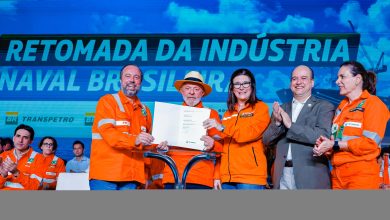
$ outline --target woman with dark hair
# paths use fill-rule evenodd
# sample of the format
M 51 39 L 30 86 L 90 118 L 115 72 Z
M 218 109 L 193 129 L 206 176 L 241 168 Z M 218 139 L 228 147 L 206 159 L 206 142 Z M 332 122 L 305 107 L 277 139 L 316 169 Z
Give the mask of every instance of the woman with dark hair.
M 42 166 L 42 185 L 39 189 L 48 190 L 56 190 L 57 178 L 59 174 L 66 171 L 65 164 L 63 160 L 55 155 L 55 152 L 58 146 L 56 139 L 49 136 L 47 136 L 42 138 L 39 144 L 39 148 L 42 150 L 42 154 L 39 159 Z
M 380 153 L 381 149 L 380 145 L 385 133 L 387 122 L 390 116 L 387 106 L 375 95 L 376 91 L 376 80 L 375 73 L 366 70 L 360 62 L 352 61 L 342 63 L 338 72 L 338 78 L 336 82 L 340 89 L 340 95 L 347 97 L 340 104 L 333 119 L 332 134 L 331 139 L 322 136 L 318 138 L 316 145 L 313 149 L 314 155 L 319 156 L 323 154 L 331 156 L 332 166 L 332 189 L 379 189 L 380 184 L 379 173 L 379 166 L 377 159 Z
M 268 106 L 256 97 L 256 85 L 255 78 L 249 69 L 238 69 L 231 76 L 229 88 L 227 105 L 228 109 L 225 113 L 221 125 L 215 120 L 209 119 L 204 122 L 205 128 L 209 129 L 214 127 L 223 132 L 222 134 L 223 144 L 223 150 L 220 160 L 220 169 L 216 169 L 214 189 L 264 189 L 267 182 L 267 163 L 262 142 L 262 135 L 270 121 Z

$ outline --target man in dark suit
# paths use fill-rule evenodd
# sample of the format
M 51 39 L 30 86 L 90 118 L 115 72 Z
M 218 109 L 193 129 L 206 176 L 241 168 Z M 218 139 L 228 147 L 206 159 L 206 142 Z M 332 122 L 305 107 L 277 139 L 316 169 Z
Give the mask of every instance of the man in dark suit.
M 280 106 L 278 102 L 274 102 L 271 123 L 263 135 L 263 143 L 271 147 L 276 145 L 276 155 L 273 170 L 273 184 L 275 189 L 330 189 L 330 184 L 329 164 L 326 156 L 314 157 L 312 150 L 318 137 L 322 135 L 329 137 L 331 133 L 331 126 L 335 107 L 327 101 L 318 99 L 312 95 L 312 89 L 314 85 L 314 72 L 309 66 L 300 65 L 293 70 L 291 77 L 290 88 L 293 94 L 293 100 Z

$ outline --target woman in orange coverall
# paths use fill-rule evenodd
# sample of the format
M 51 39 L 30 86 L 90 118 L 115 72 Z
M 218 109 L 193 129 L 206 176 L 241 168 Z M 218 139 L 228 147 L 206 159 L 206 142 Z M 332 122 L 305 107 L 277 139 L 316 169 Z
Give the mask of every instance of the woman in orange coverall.
M 267 182 L 267 163 L 262 142 L 262 135 L 270 121 L 268 106 L 257 98 L 256 93 L 256 83 L 253 74 L 247 69 L 238 69 L 231 76 L 229 88 L 227 105 L 228 109 L 224 114 L 221 125 L 216 120 L 210 119 L 206 120 L 204 124 L 207 129 L 215 127 L 222 132 L 223 148 L 220 161 L 218 161 L 220 168 L 216 170 L 214 178 L 214 188 L 219 189 L 264 189 Z
M 377 159 L 381 150 L 380 145 L 385 133 L 387 121 L 389 120 L 389 111 L 387 107 L 376 95 L 376 80 L 375 73 L 366 70 L 360 62 L 352 61 L 342 63 L 338 72 L 338 78 L 336 82 L 340 89 L 340 95 L 347 96 L 341 102 L 337 109 L 333 121 L 331 140 L 322 136 L 318 138 L 316 145 L 313 149 L 314 155 L 317 156 L 324 154 L 330 155 L 333 168 L 331 173 L 333 189 L 379 189 L 380 184 L 379 173 L 379 166 Z
M 47 136 L 42 138 L 39 144 L 39 147 L 42 151 L 42 155 L 39 155 L 38 159 L 41 165 L 40 169 L 42 178 L 42 186 L 38 189 L 49 190 L 55 190 L 56 188 L 57 180 L 59 173 L 66 171 L 65 164 L 62 159 L 55 156 L 55 152 L 58 146 L 56 139 L 49 136 Z

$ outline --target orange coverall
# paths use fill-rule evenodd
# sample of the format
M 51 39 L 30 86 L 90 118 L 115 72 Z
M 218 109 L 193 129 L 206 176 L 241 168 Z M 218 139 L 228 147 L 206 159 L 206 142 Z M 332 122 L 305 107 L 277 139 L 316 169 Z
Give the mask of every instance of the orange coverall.
M 121 91 L 116 94 L 109 94 L 104 96 L 99 100 L 96 108 L 96 112 L 92 129 L 92 138 L 90 164 L 90 179 L 95 179 L 107 181 L 136 181 L 145 185 L 144 162 L 143 153 L 137 150 L 142 149 L 142 145 L 135 146 L 135 141 L 138 134 L 142 131 L 150 133 L 151 129 L 152 119 L 149 109 L 136 98 L 132 103 Z
M 152 158 L 144 158 L 145 166 L 145 173 L 147 184 L 144 189 L 164 189 L 164 186 L 162 182 L 163 176 L 163 171 L 166 163 L 158 159 Z M 158 145 L 153 145 L 153 147 L 157 146 Z
M 186 179 L 186 183 L 197 184 L 213 187 L 214 183 L 214 176 L 215 162 L 211 161 L 206 161 L 202 160 L 194 165 L 190 170 L 188 174 Z M 193 156 L 200 154 L 200 152 L 196 150 L 186 150 L 185 152 L 171 151 L 167 153 L 175 162 L 177 166 L 179 174 L 180 181 L 185 167 Z M 173 175 L 168 165 L 165 165 L 163 176 L 163 183 L 174 183 Z M 219 123 L 221 123 L 219 116 L 217 111 L 210 109 L 210 118 L 214 119 Z M 221 136 L 223 134 L 214 128 L 207 130 L 207 135 L 211 137 L 215 135 Z M 217 152 L 221 152 L 222 146 L 218 141 L 214 141 L 214 146 L 212 151 Z M 195 107 L 200 108 L 205 108 L 200 101 Z M 187 106 L 184 102 L 183 106 Z
M 39 160 L 36 158 L 39 157 L 39 153 L 33 151 L 32 147 L 30 147 L 27 153 L 26 153 L 17 161 L 15 154 L 15 150 L 11 150 L 3 152 L 0 156 L 4 162 L 7 157 L 17 164 L 17 169 L 19 170 L 19 174 L 16 178 L 14 175 L 10 174 L 5 178 L 0 175 L 0 190 L 36 190 L 40 187 L 42 179 L 40 175 L 40 167 Z
M 332 133 L 336 140 L 347 141 L 348 151 L 342 151 L 334 152 L 332 159 L 332 189 L 379 189 L 380 182 L 379 175 L 379 171 L 380 167 L 377 160 L 381 150 L 380 145 L 385 133 L 387 121 L 389 120 L 389 111 L 385 104 L 376 96 L 370 94 L 365 89 L 359 98 L 350 103 L 345 99 L 342 101 L 336 111 L 333 123 Z
M 238 105 L 235 106 L 235 110 L 225 112 L 222 123 L 225 127 L 223 134 L 223 151 L 221 156 L 220 173 L 216 170 L 215 178 L 220 178 L 221 183 L 232 182 L 249 184 L 266 185 L 267 183 L 267 162 L 262 141 L 262 135 L 270 121 L 270 117 L 268 107 L 264 102 L 259 101 L 252 107 L 248 104 L 239 113 L 237 110 Z
M 44 155 L 40 154 L 37 159 L 41 162 L 39 162 L 43 180 L 42 181 L 42 186 L 38 189 L 49 190 L 56 190 L 57 180 L 59 173 L 66 172 L 65 164 L 63 160 L 52 154 L 46 157 Z

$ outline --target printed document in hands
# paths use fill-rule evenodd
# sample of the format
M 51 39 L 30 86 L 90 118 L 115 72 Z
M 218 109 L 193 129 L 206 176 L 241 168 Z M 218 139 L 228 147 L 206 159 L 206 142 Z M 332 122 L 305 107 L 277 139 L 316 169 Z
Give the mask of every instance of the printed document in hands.
M 200 108 L 178 105 L 160 102 L 155 102 L 152 134 L 155 139 L 153 143 L 158 144 L 163 141 L 167 141 L 169 146 L 174 146 L 199 150 L 203 150 L 205 146 L 203 141 L 200 140 L 201 136 L 206 135 L 207 130 L 203 126 L 203 121 L 210 117 L 210 109 L 204 108 Z

